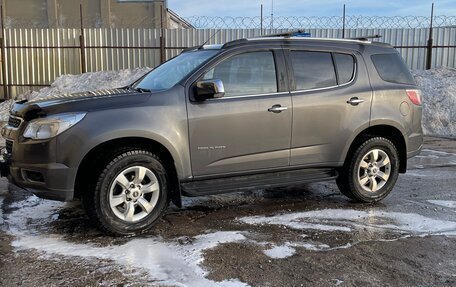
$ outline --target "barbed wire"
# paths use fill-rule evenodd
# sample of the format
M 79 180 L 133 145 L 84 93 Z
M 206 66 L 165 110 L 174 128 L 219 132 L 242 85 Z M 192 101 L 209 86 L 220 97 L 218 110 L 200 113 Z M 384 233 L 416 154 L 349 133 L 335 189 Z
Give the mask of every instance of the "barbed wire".
M 213 28 L 216 29 L 258 29 L 262 27 L 265 29 L 342 29 L 343 25 L 343 17 L 339 16 L 283 16 L 273 17 L 267 16 L 262 19 L 258 16 L 252 17 L 208 16 L 192 16 L 183 19 L 191 24 L 194 28 L 201 29 Z M 430 24 L 430 17 L 422 16 L 362 16 L 350 15 L 345 18 L 345 29 L 376 28 L 428 28 Z M 131 19 L 117 18 L 113 19 L 108 23 L 103 22 L 99 19 L 94 19 L 91 17 L 83 17 L 82 21 L 84 28 L 142 28 L 146 29 L 155 28 L 160 28 L 160 23 L 159 19 L 148 17 L 140 17 Z M 5 28 L 74 28 L 79 29 L 81 24 L 81 20 L 78 18 L 67 19 L 62 22 L 42 22 L 32 21 L 27 19 L 17 18 L 6 16 L 4 24 Z M 456 27 L 456 16 L 434 16 L 433 21 L 434 27 Z M 182 27 L 178 24 L 173 27 Z
M 292 16 L 286 17 L 285 16 L 273 17 L 267 16 L 262 19 L 258 16 L 254 17 L 206 16 L 192 16 L 183 19 L 189 22 L 196 28 L 252 28 L 279 29 L 320 28 L 333 29 L 342 28 L 343 24 L 343 17 L 337 16 L 327 16 L 319 17 L 315 16 L 307 17 Z M 430 24 L 430 17 L 422 16 L 347 16 L 345 20 L 345 28 L 349 29 L 366 28 L 427 28 Z M 456 27 L 456 16 L 434 16 L 433 21 L 434 27 Z

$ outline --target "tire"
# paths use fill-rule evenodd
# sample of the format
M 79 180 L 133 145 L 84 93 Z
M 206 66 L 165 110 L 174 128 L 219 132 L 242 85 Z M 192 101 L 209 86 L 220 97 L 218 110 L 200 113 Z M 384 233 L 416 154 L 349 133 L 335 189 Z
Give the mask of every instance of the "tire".
M 368 137 L 362 143 L 347 159 L 342 169 L 339 170 L 339 175 L 336 181 L 341 192 L 348 197 L 356 201 L 368 203 L 381 201 L 391 192 L 397 180 L 399 173 L 399 157 L 398 152 L 394 144 L 388 139 L 381 137 Z
M 166 170 L 158 157 L 149 151 L 137 148 L 122 148 L 116 153 L 111 154 L 100 168 L 96 168 L 91 187 L 83 193 L 83 205 L 89 217 L 103 232 L 114 235 L 136 235 L 151 229 L 164 213 L 168 205 L 168 183 Z

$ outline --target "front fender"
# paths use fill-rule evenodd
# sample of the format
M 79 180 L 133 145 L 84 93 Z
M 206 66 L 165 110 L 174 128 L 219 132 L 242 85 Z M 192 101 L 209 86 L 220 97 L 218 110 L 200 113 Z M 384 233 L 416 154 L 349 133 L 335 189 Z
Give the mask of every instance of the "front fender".
M 174 113 L 169 111 L 166 107 L 145 106 L 97 111 L 88 113 L 82 121 L 67 131 L 58 136 L 57 141 L 57 161 L 67 165 L 67 166 L 77 168 L 85 156 L 94 148 L 106 142 L 117 139 L 128 138 L 142 138 L 152 140 L 164 146 L 173 157 L 176 170 L 179 179 L 187 178 L 191 176 L 191 170 L 188 145 L 188 133 L 186 117 L 178 116 L 178 112 Z M 181 115 L 186 115 L 185 111 Z

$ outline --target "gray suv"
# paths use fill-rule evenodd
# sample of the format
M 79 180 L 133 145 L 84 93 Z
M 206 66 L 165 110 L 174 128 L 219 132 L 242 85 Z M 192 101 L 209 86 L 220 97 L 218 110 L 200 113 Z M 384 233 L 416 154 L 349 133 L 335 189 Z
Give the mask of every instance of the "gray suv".
M 181 195 L 197 196 L 249 189 L 298 184 L 335 179 L 341 192 L 353 200 L 364 202 L 378 202 L 390 193 L 400 173 L 406 173 L 407 159 L 419 153 L 423 142 L 421 123 L 421 95 L 409 70 L 396 50 L 387 44 L 370 42 L 366 39 L 340 40 L 287 37 L 267 37 L 233 41 L 222 45 L 207 45 L 186 50 L 127 87 L 115 89 L 64 95 L 14 103 L 7 126 L 1 131 L 7 145 L 0 171 L 13 183 L 43 198 L 64 201 L 80 198 L 88 214 L 103 231 L 113 234 L 136 234 L 151 228 L 164 213 L 170 201 L 181 207 Z

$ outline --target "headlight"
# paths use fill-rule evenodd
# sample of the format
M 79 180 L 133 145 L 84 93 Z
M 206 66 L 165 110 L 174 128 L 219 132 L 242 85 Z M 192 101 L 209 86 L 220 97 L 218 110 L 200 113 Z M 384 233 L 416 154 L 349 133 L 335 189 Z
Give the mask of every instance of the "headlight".
M 54 137 L 63 132 L 67 130 L 76 124 L 83 119 L 86 113 L 66 113 L 64 114 L 59 114 L 53 115 L 43 118 L 35 119 L 29 122 L 25 130 L 23 135 L 25 138 L 36 139 L 48 139 Z

